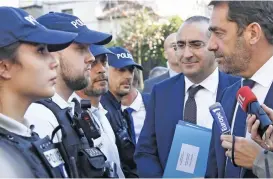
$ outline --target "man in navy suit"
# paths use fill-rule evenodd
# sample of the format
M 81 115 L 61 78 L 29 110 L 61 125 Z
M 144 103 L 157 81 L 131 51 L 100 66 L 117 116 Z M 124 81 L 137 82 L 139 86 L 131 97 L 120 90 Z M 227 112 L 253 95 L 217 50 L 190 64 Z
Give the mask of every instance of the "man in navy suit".
M 135 161 L 137 165 L 137 169 L 139 177 L 150 177 L 157 178 L 162 177 L 169 153 L 173 138 L 176 125 L 181 119 L 204 127 L 211 128 L 213 120 L 209 112 L 208 107 L 218 101 L 221 93 L 224 89 L 234 83 L 238 79 L 218 71 L 217 65 L 214 54 L 206 49 L 209 38 L 208 28 L 209 26 L 209 19 L 202 16 L 193 16 L 185 21 L 180 28 L 177 34 L 177 57 L 183 73 L 158 84 L 154 86 L 147 112 L 143 128 L 139 138 L 135 155 Z
M 174 76 L 180 73 L 181 72 L 181 68 L 180 68 L 175 54 L 176 44 L 176 33 L 172 33 L 165 39 L 164 44 L 164 56 L 167 60 L 167 62 L 169 69 L 167 72 L 161 75 L 144 81 L 144 87 L 143 92 L 146 93 L 151 93 L 154 85 L 158 83 Z
M 247 163 L 253 163 L 259 151 L 254 148 L 244 147 L 253 142 L 250 138 L 250 134 L 246 131 L 246 113 L 243 112 L 236 101 L 236 94 L 238 90 L 242 85 L 250 87 L 260 103 L 264 103 L 271 108 L 273 107 L 273 87 L 272 83 L 273 79 L 272 71 L 273 67 L 273 19 L 272 15 L 273 11 L 273 1 L 229 1 L 225 2 L 217 1 L 213 1 L 209 4 L 214 6 L 209 27 L 211 34 L 208 46 L 209 50 L 214 51 L 220 69 L 226 72 L 243 77 L 242 81 L 236 83 L 225 91 L 221 100 L 224 109 L 229 123 L 231 127 L 231 135 L 224 136 L 220 136 L 220 131 L 216 123 L 213 124 L 209 158 L 207 168 L 206 177 L 221 178 L 225 177 L 229 178 L 250 177 L 256 177 L 252 172 L 250 167 L 242 168 L 236 165 L 244 164 L 239 162 L 243 159 Z M 231 162 L 232 152 L 234 148 L 234 157 Z M 233 144 L 232 135 L 236 136 Z

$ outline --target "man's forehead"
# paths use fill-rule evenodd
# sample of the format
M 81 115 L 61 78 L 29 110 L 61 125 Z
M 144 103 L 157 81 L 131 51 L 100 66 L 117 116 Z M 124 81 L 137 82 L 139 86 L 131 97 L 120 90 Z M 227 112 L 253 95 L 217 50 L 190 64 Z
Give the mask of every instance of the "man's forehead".
M 176 35 L 178 34 L 175 33 L 170 34 L 167 38 L 166 38 L 164 42 L 164 46 L 168 46 L 174 43 L 176 43 Z
M 184 24 L 180 29 L 178 34 L 177 37 L 177 41 L 202 41 L 207 38 L 208 29 L 209 25 L 206 23 L 198 22 L 196 23 Z
M 120 71 L 119 72 L 123 70 L 134 70 L 135 68 L 135 66 L 131 65 L 119 68 L 115 67 L 114 67 L 110 65 L 110 67 L 109 65 L 110 69 L 112 69 L 116 71 Z
M 216 27 L 220 25 L 228 22 L 227 18 L 228 14 L 228 5 L 225 3 L 221 3 L 213 7 L 209 24 L 210 27 Z
M 108 58 L 107 54 L 102 54 L 95 56 L 96 61 L 105 60 Z

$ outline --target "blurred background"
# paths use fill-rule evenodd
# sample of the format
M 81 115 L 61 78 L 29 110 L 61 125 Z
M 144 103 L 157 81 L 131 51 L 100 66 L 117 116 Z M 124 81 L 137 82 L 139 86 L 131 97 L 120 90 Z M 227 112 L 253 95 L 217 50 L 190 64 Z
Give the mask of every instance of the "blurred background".
M 78 16 L 89 28 L 100 31 L 110 33 L 113 35 L 113 40 L 108 46 L 118 45 L 127 48 L 133 55 L 135 61 L 144 67 L 141 77 L 141 82 L 146 79 L 147 79 L 150 71 L 153 67 L 160 66 L 166 67 L 166 61 L 163 55 L 163 44 L 165 37 L 172 33 L 177 31 L 183 20 L 193 15 L 203 15 L 208 17 L 210 14 L 210 10 L 207 6 L 210 0 L 189 0 L 185 1 L 179 0 L 0 0 L 0 6 L 10 6 L 22 8 L 32 15 L 36 18 L 51 11 L 67 13 Z

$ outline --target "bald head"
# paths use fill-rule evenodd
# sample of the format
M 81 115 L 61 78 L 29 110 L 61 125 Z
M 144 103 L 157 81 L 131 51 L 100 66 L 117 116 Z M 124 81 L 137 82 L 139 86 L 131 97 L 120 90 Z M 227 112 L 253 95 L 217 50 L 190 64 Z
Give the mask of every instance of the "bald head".
M 176 36 L 177 34 L 175 33 L 173 33 L 168 36 L 167 37 L 164 42 L 164 55 L 168 62 L 167 63 L 169 64 L 169 68 L 170 68 L 174 71 L 178 73 L 180 73 L 179 65 L 177 61 L 176 54 L 175 56 L 176 42 Z
M 172 44 L 175 45 L 176 43 L 176 37 L 177 33 L 173 33 L 169 35 L 168 35 L 164 42 L 164 50 L 166 51 L 168 47 L 172 45 Z

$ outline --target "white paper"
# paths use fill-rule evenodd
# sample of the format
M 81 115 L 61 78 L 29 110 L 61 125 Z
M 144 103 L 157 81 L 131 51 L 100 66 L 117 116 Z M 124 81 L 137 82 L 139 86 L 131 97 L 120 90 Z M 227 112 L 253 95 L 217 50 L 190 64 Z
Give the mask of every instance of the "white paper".
M 196 146 L 191 145 L 182 143 L 180 154 L 177 163 L 176 170 L 184 172 L 193 174 L 195 169 L 196 163 L 198 157 L 199 151 L 200 148 Z

